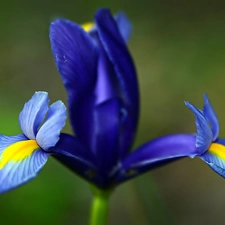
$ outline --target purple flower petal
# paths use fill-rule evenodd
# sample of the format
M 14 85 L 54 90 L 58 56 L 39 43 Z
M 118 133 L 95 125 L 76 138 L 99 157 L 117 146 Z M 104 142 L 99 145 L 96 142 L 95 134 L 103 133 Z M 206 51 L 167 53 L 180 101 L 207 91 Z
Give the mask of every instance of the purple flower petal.
M 49 155 L 40 149 L 35 140 L 29 140 L 23 135 L 13 136 L 9 137 L 2 135 L 0 137 L 0 193 L 6 192 L 19 186 L 27 182 L 36 177 L 39 172 L 46 162 Z
M 195 121 L 197 131 L 196 142 L 196 147 L 203 153 L 206 151 L 212 142 L 213 140 L 213 136 L 211 128 L 209 125 L 209 124 L 202 111 L 199 110 L 194 106 L 188 102 L 185 102 L 185 104 L 194 114 L 196 118 L 196 123 Z
M 35 92 L 35 93 L 30 100 L 26 103 L 25 103 L 24 107 L 19 116 L 19 120 L 20 126 L 23 132 L 26 136 L 27 138 L 35 140 L 36 136 L 37 130 L 40 125 L 44 119 L 45 116 L 48 109 L 48 105 L 49 101 L 47 92 Z
M 188 156 L 193 157 L 200 154 L 199 150 L 195 146 L 195 141 L 196 137 L 194 135 L 180 134 L 175 134 L 177 135 L 172 135 L 160 137 L 148 142 L 140 147 L 136 150 L 128 155 L 121 163 L 120 168 L 120 172 L 117 178 L 118 182 L 121 182 L 136 176 L 160 165 L 162 165 L 179 158 Z
M 225 146 L 221 144 L 217 143 L 212 143 L 209 148 L 209 150 L 200 156 L 198 157 L 200 158 L 208 164 L 213 170 L 224 178 L 225 178 Z
M 75 131 L 76 125 L 76 114 L 74 114 L 74 110 L 76 109 L 79 102 L 82 102 L 84 97 L 89 95 L 93 90 L 95 83 L 97 68 L 97 48 L 89 35 L 78 25 L 70 21 L 66 20 L 57 20 L 51 24 L 50 31 L 50 39 L 53 53 L 57 67 L 61 75 L 64 84 L 68 93 L 68 98 L 70 114 L 71 122 Z
M 121 12 L 117 13 L 114 17 L 116 22 L 121 35 L 126 43 L 127 41 L 128 43 L 131 34 L 132 28 L 131 22 L 129 20 L 124 12 Z
M 66 108 L 64 104 L 60 101 L 57 101 L 51 105 L 49 109 L 47 118 L 43 125 L 40 128 L 36 136 L 36 139 L 39 145 L 42 149 L 47 150 L 51 147 L 56 146 L 54 145 L 58 142 L 61 129 L 65 126 L 66 118 Z
M 99 173 L 103 174 L 107 174 L 117 162 L 119 153 L 120 123 L 120 101 L 117 99 L 113 99 L 108 101 L 97 106 L 95 110 L 95 131 L 93 134 L 95 138 L 95 143 L 93 151 L 96 156 L 97 163 L 99 171 Z
M 205 93 L 204 95 L 204 106 L 203 111 L 204 115 L 208 121 L 209 122 L 210 122 L 212 126 L 213 140 L 214 142 L 218 137 L 220 128 L 219 123 L 219 121 L 215 111 L 210 102 L 207 95 Z
M 95 158 L 93 155 L 86 146 L 79 141 L 79 139 L 68 134 L 61 133 L 59 142 L 54 147 L 50 149 L 52 155 L 59 161 L 74 172 L 86 179 L 92 182 L 94 182 L 96 178 L 97 174 L 96 172 L 97 170 L 95 166 Z
M 107 53 L 109 58 L 115 67 L 116 73 L 119 79 L 120 84 L 123 90 L 125 98 L 127 103 L 131 108 L 133 112 L 133 119 L 135 124 L 137 123 L 139 112 L 139 99 L 138 84 L 134 65 L 132 59 L 118 28 L 118 27 L 114 19 L 111 15 L 109 9 L 100 9 L 95 15 L 96 23 L 99 36 L 104 47 Z
M 109 60 L 102 46 L 100 46 L 99 52 L 100 52 L 99 56 L 98 67 L 98 73 L 96 85 L 95 90 L 96 100 L 96 104 L 99 104 L 105 101 L 107 101 L 111 99 L 121 97 L 122 99 L 122 92 L 120 88 L 118 78 L 115 73 L 115 70 L 113 64 Z

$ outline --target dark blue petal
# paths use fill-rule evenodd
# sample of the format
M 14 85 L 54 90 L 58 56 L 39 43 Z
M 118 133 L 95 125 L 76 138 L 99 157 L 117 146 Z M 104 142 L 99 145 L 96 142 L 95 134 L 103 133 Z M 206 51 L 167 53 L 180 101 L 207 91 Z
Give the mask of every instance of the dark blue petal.
M 129 152 L 134 141 L 135 133 L 135 129 L 136 125 L 133 119 L 131 110 L 127 107 L 122 107 L 124 108 L 121 108 L 121 126 L 120 145 L 120 155 L 119 157 L 120 159 L 124 159 Z
M 46 120 L 39 130 L 36 137 L 37 142 L 42 149 L 47 150 L 51 147 L 56 146 L 54 145 L 58 142 L 60 133 L 66 122 L 66 108 L 62 101 L 58 101 L 54 103 L 49 107 L 48 114 Z
M 94 92 L 96 96 L 96 104 L 99 104 L 105 101 L 107 101 L 114 98 L 123 97 L 122 95 L 123 95 L 119 85 L 118 77 L 116 76 L 114 67 L 110 60 L 108 58 L 100 42 L 99 51 L 98 71 L 98 75 L 95 90 Z
M 81 27 L 76 24 L 66 20 L 57 20 L 51 24 L 50 31 L 50 37 L 53 55 L 54 55 L 56 64 L 68 93 L 68 98 L 70 113 L 71 122 L 74 129 L 75 129 L 75 125 L 76 117 L 73 112 L 73 109 L 76 108 L 80 101 L 81 103 L 84 97 L 90 94 L 90 93 L 94 87 L 95 83 L 97 68 L 97 58 L 98 56 L 96 47 L 91 38 Z
M 93 151 L 96 156 L 98 166 L 99 170 L 99 173 L 104 174 L 108 174 L 109 172 L 116 163 L 118 159 L 119 153 L 119 148 L 120 126 L 120 101 L 117 99 L 113 99 L 108 101 L 97 106 L 95 110 L 95 133 L 93 134 L 95 138 L 95 143 Z
M 214 142 L 218 137 L 220 128 L 219 123 L 219 121 L 215 111 L 210 102 L 208 98 L 207 94 L 204 94 L 204 106 L 203 111 L 204 115 L 208 121 L 209 122 L 210 122 L 212 126 L 213 140 Z
M 132 59 L 118 28 L 118 27 L 114 19 L 111 15 L 109 10 L 105 9 L 101 9 L 95 14 L 96 23 L 100 39 L 109 57 L 115 68 L 116 73 L 119 79 L 120 84 L 123 90 L 126 102 L 130 107 L 133 113 L 134 124 L 138 124 L 137 123 L 139 112 L 139 97 L 138 86 L 135 69 Z
M 122 162 L 120 166 L 119 173 L 117 177 L 117 182 L 122 182 L 156 167 L 160 166 L 167 163 L 179 158 L 188 156 L 191 157 L 201 154 L 195 145 L 195 141 L 196 137 L 194 135 L 180 134 L 175 134 L 177 135 L 172 135 L 160 137 L 148 142 L 140 147 L 136 150 L 128 155 Z
M 74 121 L 74 125 L 76 128 L 76 137 L 89 148 L 92 149 L 95 142 L 95 138 L 93 134 L 95 129 L 95 121 L 94 112 L 96 104 L 96 99 L 94 95 L 91 95 L 83 101 L 79 106 L 80 107 L 76 107 L 76 105 L 71 105 L 71 113 L 73 113 L 74 118 L 78 118 Z
M 225 146 L 221 144 L 217 143 L 212 143 L 210 147 L 209 146 L 209 150 L 200 156 L 198 157 L 200 158 L 208 164 L 213 170 L 224 178 L 225 178 Z
M 52 148 L 50 150 L 52 154 L 55 158 L 74 172 L 76 173 L 85 179 L 89 180 L 91 182 L 95 182 L 95 180 L 97 176 L 95 163 L 95 159 L 92 153 L 84 146 L 77 138 L 72 136 L 68 134 L 63 134 L 63 132 L 60 136 L 60 139 L 58 143 Z
M 127 17 L 124 12 L 120 12 L 118 13 L 114 16 L 114 17 L 116 21 L 118 28 L 125 42 L 128 42 L 131 34 L 132 28 L 132 27 L 131 23 Z
M 21 129 L 26 136 L 27 138 L 35 140 L 38 127 L 40 126 L 44 119 L 48 109 L 49 100 L 47 92 L 35 92 L 35 93 L 30 100 L 26 103 L 25 104 L 23 109 L 20 113 L 19 117 L 19 121 Z
M 196 123 L 195 121 L 197 131 L 196 142 L 196 146 L 202 153 L 206 151 L 212 142 L 213 141 L 213 137 L 212 130 L 209 124 L 202 111 L 198 109 L 194 106 L 188 102 L 185 102 L 185 104 L 194 114 L 196 118 Z

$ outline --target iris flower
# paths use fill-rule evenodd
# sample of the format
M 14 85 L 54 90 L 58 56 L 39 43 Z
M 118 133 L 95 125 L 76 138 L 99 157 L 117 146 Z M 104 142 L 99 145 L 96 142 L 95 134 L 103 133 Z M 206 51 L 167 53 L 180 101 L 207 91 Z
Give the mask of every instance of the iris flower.
M 25 105 L 19 116 L 19 121 L 20 127 L 23 133 L 15 136 L 10 136 L 0 135 L 0 193 L 7 191 L 19 186 L 24 183 L 28 182 L 36 176 L 45 164 L 47 161 L 48 157 L 51 153 L 50 149 L 55 146 L 59 139 L 61 129 L 64 127 L 66 118 L 66 109 L 63 103 L 60 101 L 53 103 L 50 107 L 48 106 L 49 102 L 48 94 L 45 92 L 36 92 L 30 100 Z
M 193 112 L 196 118 L 196 126 L 197 130 L 196 141 L 196 146 L 203 154 L 197 156 L 204 161 L 216 172 L 220 175 L 225 178 L 225 140 L 218 137 L 220 128 L 218 119 L 216 114 L 209 100 L 207 95 L 204 95 L 204 105 L 203 110 L 200 110 L 188 102 L 185 103 L 188 108 Z
M 68 101 L 70 120 L 73 130 L 76 136 L 66 134 L 62 134 L 59 142 L 54 150 L 58 160 L 85 179 L 102 190 L 109 189 L 131 178 L 141 174 L 151 169 L 176 159 L 187 156 L 193 157 L 203 152 L 195 146 L 195 136 L 186 134 L 171 135 L 158 138 L 148 142 L 142 145 L 132 152 L 131 151 L 132 145 L 135 137 L 139 115 L 139 94 L 137 78 L 134 65 L 126 43 L 129 38 L 131 30 L 131 26 L 128 20 L 124 14 L 120 13 L 113 17 L 108 9 L 99 9 L 95 15 L 95 23 L 88 23 L 81 26 L 68 20 L 59 19 L 52 23 L 50 29 L 50 38 L 52 49 L 56 64 L 68 94 Z

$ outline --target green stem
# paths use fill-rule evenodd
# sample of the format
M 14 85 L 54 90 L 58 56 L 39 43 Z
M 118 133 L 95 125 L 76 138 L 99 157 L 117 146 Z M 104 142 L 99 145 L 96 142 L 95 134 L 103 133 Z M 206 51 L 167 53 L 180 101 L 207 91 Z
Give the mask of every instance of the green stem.
M 91 208 L 90 221 L 89 225 L 107 225 L 108 218 L 109 202 L 109 198 L 110 192 L 108 191 L 103 191 L 95 188 L 91 188 L 93 189 L 94 196 Z

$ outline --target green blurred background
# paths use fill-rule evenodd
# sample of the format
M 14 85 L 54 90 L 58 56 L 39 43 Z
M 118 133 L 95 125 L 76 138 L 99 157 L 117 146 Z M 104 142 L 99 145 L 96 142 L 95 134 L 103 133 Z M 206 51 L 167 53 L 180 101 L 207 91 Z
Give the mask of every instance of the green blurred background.
M 54 18 L 65 17 L 80 23 L 92 20 L 92 16 L 97 9 L 102 6 L 111 8 L 113 13 L 119 10 L 124 10 L 133 23 L 133 33 L 129 46 L 137 66 L 141 95 L 141 112 L 140 123 L 135 146 L 157 136 L 172 133 L 180 132 L 190 133 L 195 131 L 193 114 L 184 105 L 183 100 L 189 100 L 197 106 L 202 107 L 203 101 L 203 93 L 208 93 L 220 119 L 221 127 L 221 137 L 225 137 L 224 101 L 225 97 L 225 2 L 211 1 L 187 1 L 175 0 L 171 1 L 117 0 L 112 1 L 50 0 L 34 0 L 6 1 L 0 0 L 1 5 L 0 14 L 0 91 L 1 101 L 0 132 L 9 135 L 14 135 L 20 132 L 18 124 L 18 115 L 24 104 L 36 90 L 47 90 L 52 101 L 61 99 L 66 103 L 66 93 L 57 71 L 51 54 L 48 33 L 49 24 Z M 223 225 L 225 220 L 225 180 L 211 170 L 200 160 L 187 158 L 165 166 L 148 173 L 139 178 L 121 185 L 112 196 L 111 201 L 110 224 L 149 225 L 171 224 L 176 225 Z M 0 224 L 65 225 L 75 224 L 79 225 L 87 224 L 91 199 L 91 194 L 86 183 L 53 159 L 50 160 L 35 180 L 20 188 L 0 196 Z M 64 131 L 71 132 L 69 122 Z

